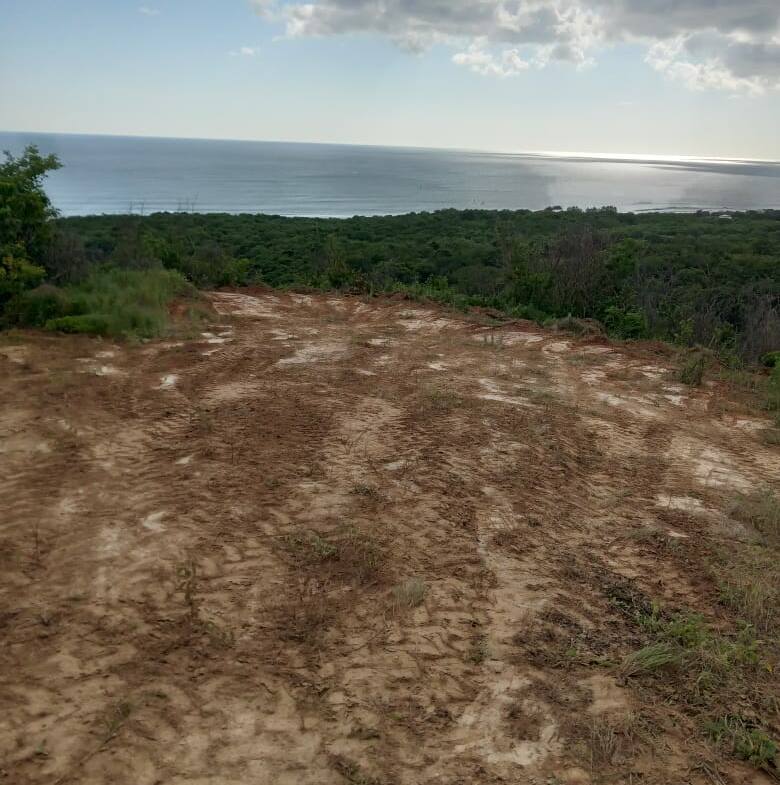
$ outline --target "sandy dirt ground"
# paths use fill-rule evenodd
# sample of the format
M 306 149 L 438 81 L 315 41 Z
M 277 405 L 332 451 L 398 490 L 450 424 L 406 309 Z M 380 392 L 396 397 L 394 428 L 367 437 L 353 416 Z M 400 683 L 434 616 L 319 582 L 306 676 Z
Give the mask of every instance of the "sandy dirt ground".
M 610 597 L 627 585 L 666 605 L 719 614 L 713 580 L 695 557 L 702 542 L 740 537 L 740 528 L 725 512 L 735 493 L 780 482 L 780 452 L 757 439 L 758 417 L 727 403 L 715 384 L 694 390 L 677 385 L 669 352 L 547 332 L 522 322 L 494 327 L 416 303 L 318 295 L 224 292 L 210 295 L 218 315 L 211 331 L 187 340 L 125 345 L 77 336 L 15 335 L 0 341 L 0 636 L 0 782 L 153 785 L 405 785 L 770 782 L 762 773 L 713 751 L 690 714 L 654 683 L 625 679 L 613 664 L 639 644 Z

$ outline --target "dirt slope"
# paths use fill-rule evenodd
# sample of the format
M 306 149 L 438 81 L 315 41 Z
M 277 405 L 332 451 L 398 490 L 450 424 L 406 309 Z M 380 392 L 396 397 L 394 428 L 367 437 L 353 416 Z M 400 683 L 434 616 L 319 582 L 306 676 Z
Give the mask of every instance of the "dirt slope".
M 761 783 L 769 777 L 718 752 L 702 735 L 697 712 L 681 704 L 660 678 L 628 679 L 617 665 L 644 641 L 613 600 L 627 594 L 725 619 L 701 551 L 715 540 L 727 545 L 745 533 L 724 512 L 736 492 L 780 483 L 780 453 L 757 440 L 757 422 L 727 403 L 717 387 L 678 388 L 663 354 L 510 325 L 494 329 L 411 303 L 305 295 L 223 293 L 212 295 L 221 323 L 196 340 L 121 347 L 92 339 L 29 335 L 0 342 L 0 518 L 0 782 L 257 785 L 536 783 Z

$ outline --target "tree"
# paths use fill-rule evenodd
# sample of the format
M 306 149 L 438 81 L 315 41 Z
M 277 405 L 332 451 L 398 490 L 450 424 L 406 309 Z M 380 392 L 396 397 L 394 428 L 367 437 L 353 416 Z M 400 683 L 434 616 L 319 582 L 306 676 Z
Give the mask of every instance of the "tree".
M 32 145 L 27 147 L 21 156 L 16 157 L 5 151 L 5 162 L 0 164 L 0 308 L 9 299 L 24 290 L 38 285 L 43 279 L 46 271 L 37 264 L 42 258 L 50 236 L 50 221 L 56 214 L 43 188 L 43 180 L 48 172 L 60 168 L 60 162 L 55 155 L 42 156 L 36 146 Z

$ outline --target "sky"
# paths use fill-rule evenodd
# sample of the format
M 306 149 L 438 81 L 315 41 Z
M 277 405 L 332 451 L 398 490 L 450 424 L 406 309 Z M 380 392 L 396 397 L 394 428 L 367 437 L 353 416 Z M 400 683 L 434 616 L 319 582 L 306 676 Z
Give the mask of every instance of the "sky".
M 0 0 L 0 130 L 324 142 L 515 151 L 556 151 L 780 160 L 780 0 L 143 0 Z

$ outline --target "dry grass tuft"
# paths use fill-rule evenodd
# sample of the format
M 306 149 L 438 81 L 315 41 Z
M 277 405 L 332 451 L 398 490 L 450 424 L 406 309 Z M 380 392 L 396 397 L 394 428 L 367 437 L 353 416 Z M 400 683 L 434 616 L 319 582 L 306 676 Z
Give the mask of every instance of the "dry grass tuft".
M 581 336 L 596 336 L 605 335 L 605 330 L 603 324 L 594 319 L 586 318 L 579 318 L 571 316 L 546 321 L 544 326 L 560 332 L 566 332 Z
M 490 651 L 487 638 L 485 635 L 479 637 L 474 641 L 467 654 L 466 659 L 471 663 L 477 665 L 482 663 L 490 657 Z
M 386 553 L 383 544 L 370 532 L 351 524 L 346 524 L 324 535 L 312 530 L 290 534 L 285 540 L 288 550 L 299 568 L 306 567 L 315 571 L 320 578 L 328 576 L 341 582 L 365 584 L 378 578 L 384 566 Z
M 625 677 L 634 676 L 676 666 L 681 663 L 681 654 L 676 646 L 663 641 L 648 645 L 627 655 L 624 659 L 620 670 Z
M 384 547 L 372 533 L 351 525 L 346 527 L 337 539 L 338 555 L 338 562 L 342 575 L 351 582 L 362 584 L 369 583 L 379 578 L 384 566 L 386 556 Z
M 328 585 L 311 578 L 299 580 L 285 601 L 276 608 L 276 620 L 281 639 L 309 646 L 316 645 L 333 622 L 335 615 L 335 609 L 329 598 Z
M 331 762 L 333 767 L 344 779 L 350 785 L 382 785 L 383 781 L 364 772 L 358 764 L 344 756 L 336 755 L 331 758 Z
M 605 719 L 601 718 L 593 721 L 590 729 L 589 740 L 589 746 L 592 770 L 601 770 L 605 766 L 611 765 L 618 748 L 619 738 L 615 727 Z
M 768 564 L 763 560 L 757 560 L 753 562 L 732 567 L 721 580 L 720 595 L 721 602 L 736 613 L 739 618 L 750 623 L 761 633 L 774 633 L 777 627 L 780 610 L 780 579 L 772 563 Z
M 315 531 L 293 533 L 287 537 L 287 546 L 302 560 L 308 562 L 320 562 L 337 557 L 338 551 L 337 546 L 325 538 Z
M 460 395 L 450 388 L 439 386 L 431 386 L 422 388 L 419 395 L 419 407 L 421 411 L 426 414 L 445 414 L 463 405 L 464 399 Z
M 374 485 L 363 483 L 357 483 L 351 488 L 351 493 L 359 497 L 368 502 L 380 502 L 384 497 L 379 488 Z
M 427 592 L 427 586 L 423 580 L 417 577 L 413 577 L 395 586 L 392 591 L 393 597 L 393 606 L 396 611 L 404 609 L 410 609 L 419 606 L 423 601 Z
M 748 494 L 741 494 L 733 501 L 728 513 L 738 521 L 751 526 L 765 537 L 769 543 L 776 546 L 780 544 L 780 502 L 772 491 L 768 488 Z

